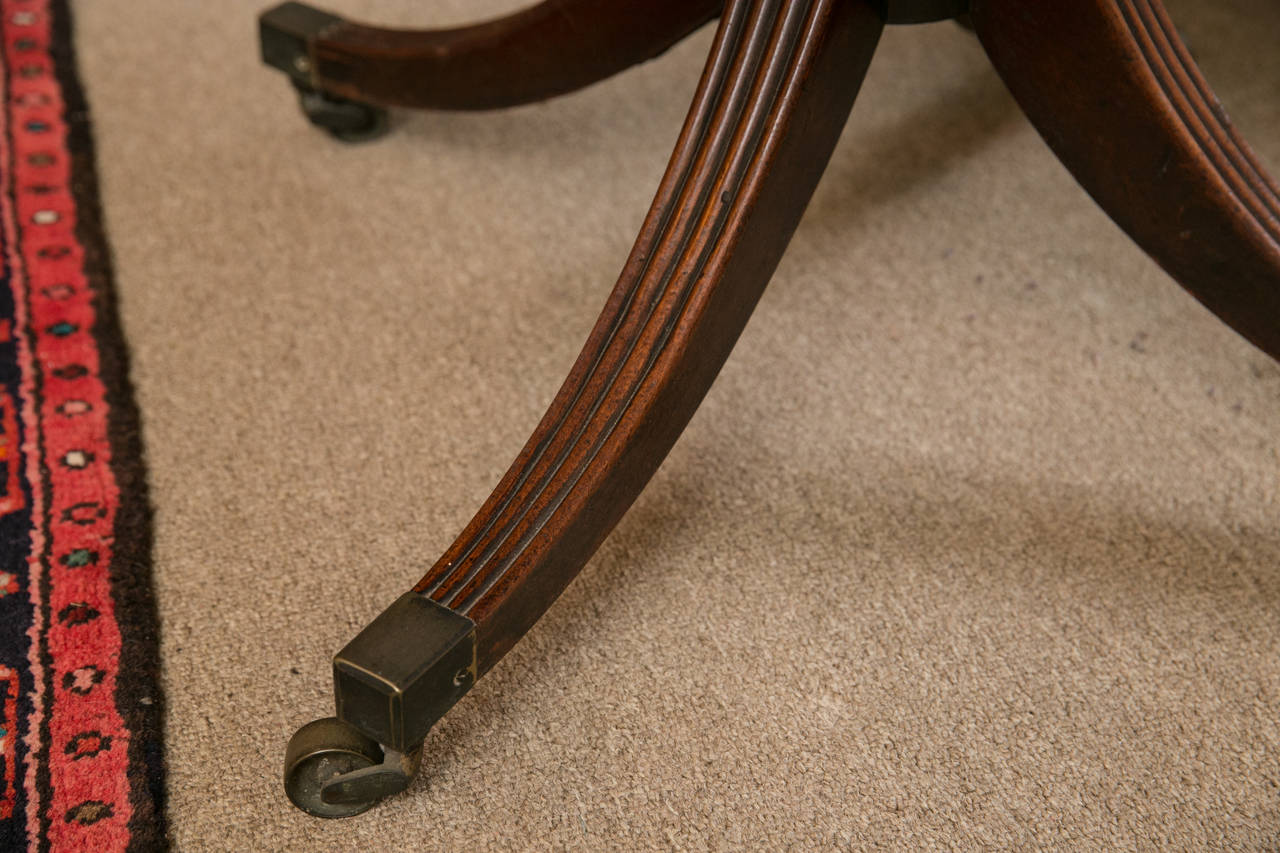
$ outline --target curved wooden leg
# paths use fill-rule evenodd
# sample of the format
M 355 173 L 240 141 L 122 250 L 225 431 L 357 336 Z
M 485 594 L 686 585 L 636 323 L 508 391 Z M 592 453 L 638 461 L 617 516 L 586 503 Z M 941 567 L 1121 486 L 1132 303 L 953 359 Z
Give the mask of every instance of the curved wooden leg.
M 839 0 L 758 0 L 733 3 L 722 23 L 715 48 L 667 172 L 627 265 L 572 372 L 518 459 L 463 534 L 414 589 L 477 622 L 478 670 L 487 670 L 515 643 L 570 581 L 636 497 L 692 415 L 732 347 L 789 240 L 842 127 L 882 27 L 868 3 Z
M 571 373 L 514 464 L 458 539 L 418 583 L 334 658 L 338 716 L 387 748 L 383 764 L 375 764 L 359 737 L 335 736 L 341 742 L 326 754 L 313 743 L 319 731 L 331 738 L 331 721 L 303 728 L 291 743 L 285 781 L 296 802 L 315 813 L 352 813 L 403 782 L 428 727 L 517 642 L 572 580 L 634 500 L 676 440 L 723 364 L 788 243 L 841 131 L 883 27 L 871 0 L 733 0 L 728 7 L 679 141 L 634 249 Z M 314 770 L 332 752 L 351 770 L 317 783 Z
M 1224 111 L 1199 73 L 1158 0 L 1082 0 L 1076 3 L 1028 3 L 1021 0 L 972 0 L 971 15 L 974 28 L 995 67 L 1045 140 L 1088 192 L 1131 237 L 1202 303 L 1254 344 L 1275 358 L 1280 358 L 1280 192 L 1226 118 Z
M 719 14 L 725 0 L 547 0 L 501 19 L 459 28 L 434 30 L 393 30 L 355 23 L 299 3 L 284 3 L 261 16 L 264 59 L 312 89 L 353 101 L 386 106 L 465 110 L 493 109 L 537 101 L 574 91 L 658 55 Z

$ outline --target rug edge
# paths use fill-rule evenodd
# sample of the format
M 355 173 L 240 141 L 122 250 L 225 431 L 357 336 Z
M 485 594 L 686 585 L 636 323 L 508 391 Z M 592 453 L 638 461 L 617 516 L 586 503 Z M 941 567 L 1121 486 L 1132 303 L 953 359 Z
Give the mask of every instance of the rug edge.
M 84 272 L 94 295 L 96 321 L 92 332 L 99 345 L 100 373 L 108 406 L 108 440 L 111 446 L 112 470 L 121 493 L 115 521 L 110 583 L 122 637 L 119 672 L 139 675 L 117 681 L 116 706 L 130 733 L 129 765 L 144 769 L 144 778 L 130 778 L 130 801 L 134 809 L 129 825 L 129 850 L 166 850 L 168 835 L 164 741 L 164 700 L 160 675 L 160 620 L 152 583 L 152 508 L 149 498 L 140 415 L 130 377 L 130 358 L 121 324 L 113 262 L 100 199 L 95 145 L 87 96 L 80 77 L 75 47 L 75 26 L 69 0 L 51 0 L 52 62 L 64 100 L 68 150 L 71 156 L 71 187 L 77 210 L 77 235 L 85 254 Z

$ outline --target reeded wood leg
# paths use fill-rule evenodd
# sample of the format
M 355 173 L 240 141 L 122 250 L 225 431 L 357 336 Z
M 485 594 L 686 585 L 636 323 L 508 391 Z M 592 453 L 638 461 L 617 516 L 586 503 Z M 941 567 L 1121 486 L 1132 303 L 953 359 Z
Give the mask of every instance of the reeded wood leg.
M 731 349 L 790 238 L 848 114 L 882 27 L 869 3 L 844 0 L 740 0 L 730 5 L 674 154 L 633 252 L 572 372 L 518 459 L 463 534 L 414 589 L 476 621 L 479 672 L 491 667 L 537 619 L 584 564 L 644 486 L 690 418 Z
M 458 28 L 431 30 L 398 30 L 362 25 L 299 3 L 285 3 L 262 14 L 264 57 L 315 90 L 345 99 L 374 105 L 459 110 L 484 110 L 534 102 L 579 89 L 660 54 L 717 15 L 725 0 L 547 0 L 522 11 L 488 22 Z M 293 38 L 276 40 L 288 55 L 274 63 L 269 55 L 272 28 Z
M 1073 175 L 1117 223 L 1172 276 L 1219 317 L 1268 354 L 1280 359 L 1280 192 L 1234 129 L 1177 35 L 1159 0 L 1084 0 L 1072 3 L 1031 3 L 1024 0 L 972 0 L 971 13 L 974 28 L 995 67 L 1035 126 Z
M 789 241 L 846 120 L 880 34 L 882 21 L 868 0 L 733 0 L 726 10 L 690 112 L 641 234 L 574 368 L 513 466 L 458 539 L 415 587 L 334 658 L 338 717 L 363 735 L 347 734 L 331 720 L 304 727 L 291 743 L 285 781 L 296 804 L 324 817 L 352 814 L 402 786 L 427 728 L 514 645 L 573 579 L 640 492 L 687 423 L 721 368 Z M 326 780 L 317 775 L 330 753 L 349 770 Z M 371 735 L 392 755 L 379 765 L 361 744 Z

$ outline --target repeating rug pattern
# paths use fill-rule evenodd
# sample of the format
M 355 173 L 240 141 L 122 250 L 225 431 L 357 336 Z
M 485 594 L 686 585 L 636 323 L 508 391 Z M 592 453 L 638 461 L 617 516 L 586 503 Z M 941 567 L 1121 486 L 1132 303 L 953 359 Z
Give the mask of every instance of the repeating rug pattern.
M 87 107 L 75 72 L 66 0 L 0 0 L 0 298 L 0 850 L 75 851 L 155 850 L 165 845 L 156 623 L 150 588 L 150 528 L 137 424 L 111 286 L 109 259 L 101 225 Z

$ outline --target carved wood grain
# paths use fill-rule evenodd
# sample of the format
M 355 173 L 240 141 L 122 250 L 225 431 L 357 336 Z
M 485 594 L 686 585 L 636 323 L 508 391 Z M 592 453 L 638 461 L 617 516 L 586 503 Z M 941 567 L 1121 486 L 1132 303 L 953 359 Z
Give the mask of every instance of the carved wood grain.
M 721 19 L 714 46 L 666 174 L 620 278 L 571 373 L 518 458 L 461 536 L 414 589 L 476 620 L 480 672 L 487 670 L 527 631 L 587 561 L 660 464 L 715 378 L 787 245 L 844 124 L 879 37 L 883 23 L 865 0 L 732 0 Z
M 1280 358 L 1280 190 L 1232 126 L 1224 110 L 1195 66 L 1159 0 L 1082 0 L 1070 3 L 1029 3 L 1022 0 L 972 0 L 973 26 L 997 71 L 1046 141 L 1085 189 L 1134 240 L 1191 293 L 1229 325 L 1272 357 Z

